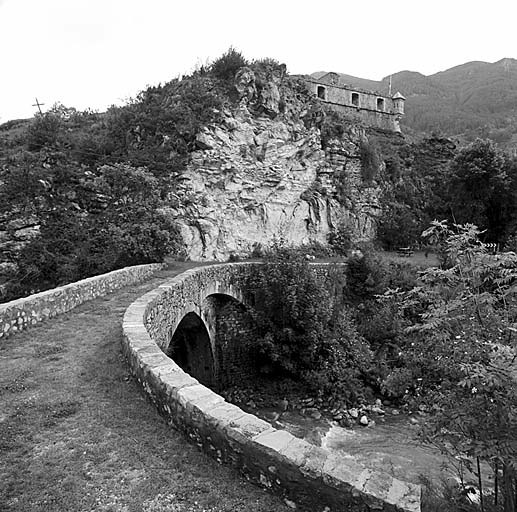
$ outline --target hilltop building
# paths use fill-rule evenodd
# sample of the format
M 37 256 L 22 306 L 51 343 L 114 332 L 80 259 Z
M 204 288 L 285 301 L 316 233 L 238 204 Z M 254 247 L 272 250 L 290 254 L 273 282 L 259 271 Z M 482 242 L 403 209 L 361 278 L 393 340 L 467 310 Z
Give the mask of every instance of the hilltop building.
M 372 127 L 400 133 L 400 120 L 404 114 L 404 108 L 405 98 L 398 92 L 392 96 L 387 96 L 377 92 L 360 89 L 343 83 L 339 74 L 330 72 L 317 79 L 310 77 L 303 77 L 310 90 L 319 100 L 352 118 Z

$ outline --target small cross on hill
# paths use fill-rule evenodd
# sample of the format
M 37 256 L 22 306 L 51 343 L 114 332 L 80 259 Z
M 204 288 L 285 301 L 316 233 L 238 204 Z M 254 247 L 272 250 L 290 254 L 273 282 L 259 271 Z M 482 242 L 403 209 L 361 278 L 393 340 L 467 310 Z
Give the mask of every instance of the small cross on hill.
M 42 114 L 41 106 L 46 105 L 43 103 L 39 103 L 38 99 L 37 98 L 36 96 L 36 103 L 31 106 L 37 106 L 40 114 Z

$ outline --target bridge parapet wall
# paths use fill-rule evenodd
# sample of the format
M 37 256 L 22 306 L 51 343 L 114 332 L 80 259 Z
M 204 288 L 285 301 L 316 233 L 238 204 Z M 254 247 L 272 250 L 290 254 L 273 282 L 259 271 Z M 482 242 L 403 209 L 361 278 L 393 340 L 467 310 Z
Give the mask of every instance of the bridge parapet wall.
M 185 314 L 192 311 L 201 311 L 203 301 L 208 295 L 221 293 L 245 300 L 243 285 L 247 276 L 257 268 L 255 263 L 213 265 L 189 270 L 141 297 L 127 309 L 123 323 L 123 349 L 134 375 L 168 423 L 183 431 L 190 440 L 219 462 L 238 467 L 252 482 L 270 489 L 281 495 L 290 506 L 318 512 L 358 511 L 420 512 L 420 487 L 393 478 L 387 474 L 371 471 L 360 464 L 353 457 L 327 451 L 283 431 L 227 402 L 220 396 L 186 373 L 164 353 L 170 341 L 170 336 Z
M 140 282 L 146 279 L 153 273 L 164 267 L 162 264 L 148 264 L 128 267 L 35 294 L 6 303 L 0 304 L 0 338 L 8 336 L 59 314 L 64 313 L 89 300 L 105 295 L 122 287 Z

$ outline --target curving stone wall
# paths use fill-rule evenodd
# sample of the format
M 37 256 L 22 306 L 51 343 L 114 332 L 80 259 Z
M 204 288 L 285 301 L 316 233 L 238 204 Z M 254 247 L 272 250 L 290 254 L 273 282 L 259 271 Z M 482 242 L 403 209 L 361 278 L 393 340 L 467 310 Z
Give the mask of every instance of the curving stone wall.
M 0 338 L 5 337 L 47 319 L 70 310 L 86 301 L 105 295 L 121 287 L 142 281 L 158 270 L 163 268 L 163 264 L 145 264 L 121 269 L 42 292 L 6 303 L 0 304 Z
M 220 396 L 186 373 L 164 353 L 174 330 L 186 314 L 194 311 L 201 315 L 203 300 L 210 294 L 223 293 L 242 300 L 244 295 L 242 287 L 246 276 L 253 272 L 255 263 L 213 265 L 187 271 L 139 298 L 126 311 L 123 322 L 123 348 L 132 371 L 152 401 L 170 424 L 183 431 L 190 440 L 219 462 L 237 467 L 253 482 L 279 493 L 291 508 L 301 507 L 317 512 L 359 511 L 363 512 L 376 510 L 416 512 L 420 511 L 420 487 L 365 468 L 352 457 L 327 451 L 283 431 L 227 402 Z

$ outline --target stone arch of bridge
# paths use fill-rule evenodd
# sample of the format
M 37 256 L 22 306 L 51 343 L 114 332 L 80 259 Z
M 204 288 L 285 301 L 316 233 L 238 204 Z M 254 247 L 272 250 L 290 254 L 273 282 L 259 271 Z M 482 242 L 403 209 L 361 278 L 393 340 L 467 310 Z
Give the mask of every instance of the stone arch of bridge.
M 201 317 L 195 312 L 191 311 L 183 316 L 176 328 L 172 336 L 166 353 L 186 372 L 196 379 L 202 384 L 209 387 L 214 387 L 216 383 L 215 360 L 209 333 L 205 323 Z
M 170 357 L 184 370 L 204 385 L 214 389 L 227 385 L 232 379 L 227 375 L 235 373 L 235 368 L 242 357 L 242 339 L 238 343 L 238 352 L 234 353 L 236 345 L 233 341 L 236 335 L 230 331 L 236 323 L 241 325 L 249 322 L 249 307 L 243 300 L 243 295 L 232 290 L 233 293 L 222 293 L 220 287 L 199 295 L 196 302 L 188 302 L 178 316 L 174 325 L 170 332 L 168 347 L 163 351 Z M 233 317 L 232 320 L 228 326 L 229 317 Z M 227 361 L 232 361 L 230 366 Z

